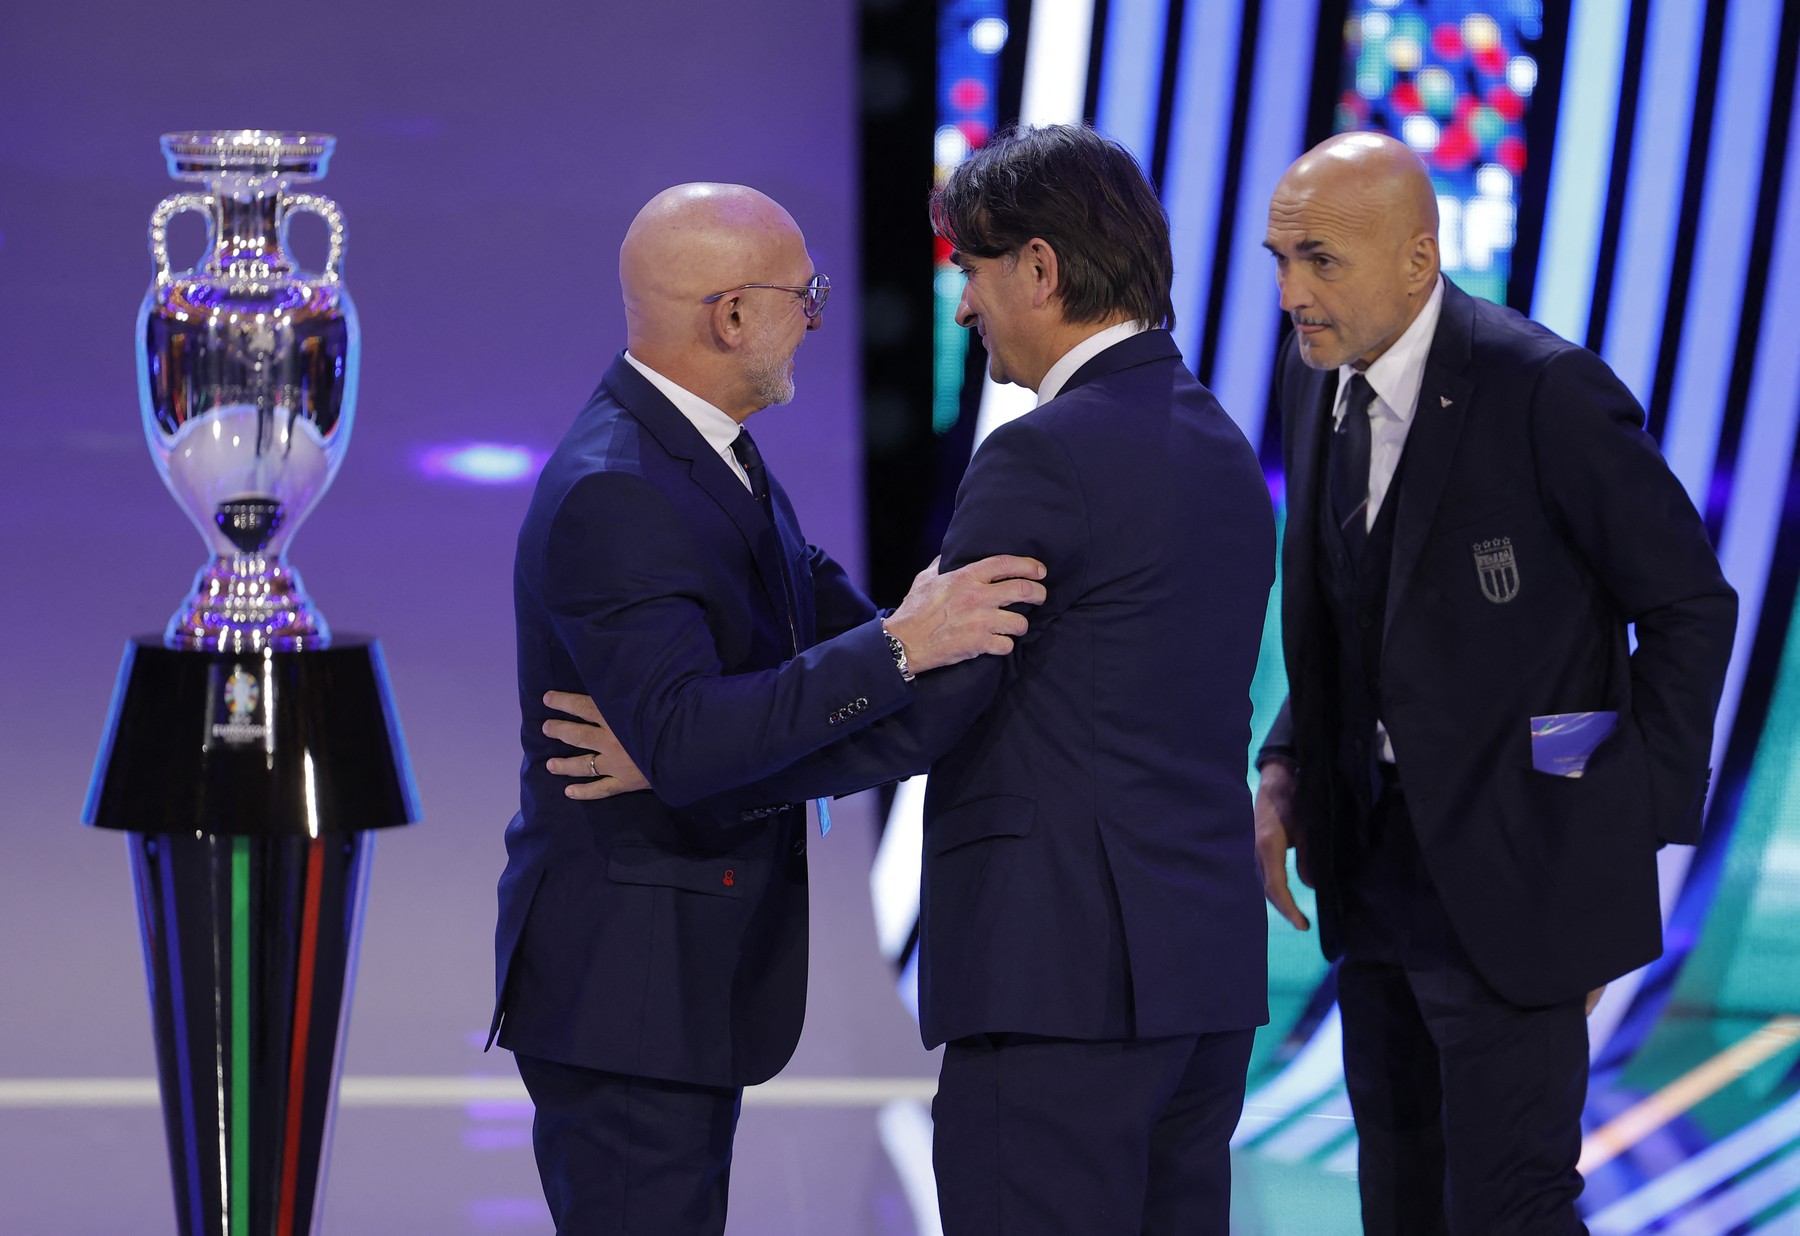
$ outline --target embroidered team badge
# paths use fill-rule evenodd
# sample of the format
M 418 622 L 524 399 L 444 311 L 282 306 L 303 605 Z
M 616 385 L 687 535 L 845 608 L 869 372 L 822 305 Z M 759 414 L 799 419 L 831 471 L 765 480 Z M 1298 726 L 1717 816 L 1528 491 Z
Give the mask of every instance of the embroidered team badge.
M 1510 536 L 1476 542 L 1471 547 L 1484 598 L 1493 603 L 1502 604 L 1512 601 L 1518 594 L 1520 583 L 1518 567 Z

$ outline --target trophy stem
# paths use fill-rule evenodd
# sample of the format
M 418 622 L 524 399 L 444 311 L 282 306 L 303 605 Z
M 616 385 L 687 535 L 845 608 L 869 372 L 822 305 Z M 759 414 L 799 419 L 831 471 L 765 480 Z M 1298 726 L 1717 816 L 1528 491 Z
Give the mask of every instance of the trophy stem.
M 265 649 L 288 652 L 329 646 L 330 628 L 308 599 L 297 572 L 280 556 L 249 553 L 216 556 L 199 570 L 189 599 L 172 618 L 165 631 L 164 644 L 172 648 L 234 652 Z
M 341 1029 L 351 993 L 373 833 L 363 832 L 313 837 L 250 837 L 200 833 L 130 834 L 130 852 L 142 932 L 179 1229 L 183 1236 L 303 1236 L 315 1227 L 341 1056 Z

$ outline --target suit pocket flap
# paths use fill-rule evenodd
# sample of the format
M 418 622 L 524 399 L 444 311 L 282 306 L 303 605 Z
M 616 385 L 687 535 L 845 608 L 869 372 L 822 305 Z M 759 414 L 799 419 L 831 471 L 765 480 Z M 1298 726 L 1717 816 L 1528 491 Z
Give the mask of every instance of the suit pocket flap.
M 732 856 L 700 857 L 681 854 L 642 844 L 617 844 L 609 855 L 607 873 L 610 880 L 617 883 L 677 888 L 710 895 L 730 897 L 740 896 L 748 874 L 746 861 Z
M 929 822 L 926 831 L 926 849 L 934 855 L 974 841 L 1001 836 L 1026 836 L 1030 831 L 1035 819 L 1036 801 L 1031 798 L 1013 795 L 992 795 L 963 803 L 942 812 Z

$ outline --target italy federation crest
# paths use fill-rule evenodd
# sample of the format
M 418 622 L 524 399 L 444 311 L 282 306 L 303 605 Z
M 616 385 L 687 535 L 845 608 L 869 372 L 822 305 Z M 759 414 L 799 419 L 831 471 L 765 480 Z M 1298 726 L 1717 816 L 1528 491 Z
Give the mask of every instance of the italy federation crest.
M 1510 538 L 1502 537 L 1473 543 L 1472 550 L 1484 597 L 1492 603 L 1503 604 L 1511 601 L 1518 595 L 1520 584 L 1518 566 Z

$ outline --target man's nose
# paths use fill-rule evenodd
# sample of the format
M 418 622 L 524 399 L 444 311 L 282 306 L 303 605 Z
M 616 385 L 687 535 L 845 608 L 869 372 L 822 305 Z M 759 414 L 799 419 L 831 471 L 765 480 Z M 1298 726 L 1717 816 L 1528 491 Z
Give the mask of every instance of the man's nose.
M 958 325 L 967 328 L 973 328 L 977 317 L 969 307 L 966 298 L 959 301 L 954 320 Z
M 1291 313 L 1307 301 L 1300 281 L 1287 275 L 1277 275 L 1277 281 L 1280 294 L 1279 306 L 1283 313 Z

